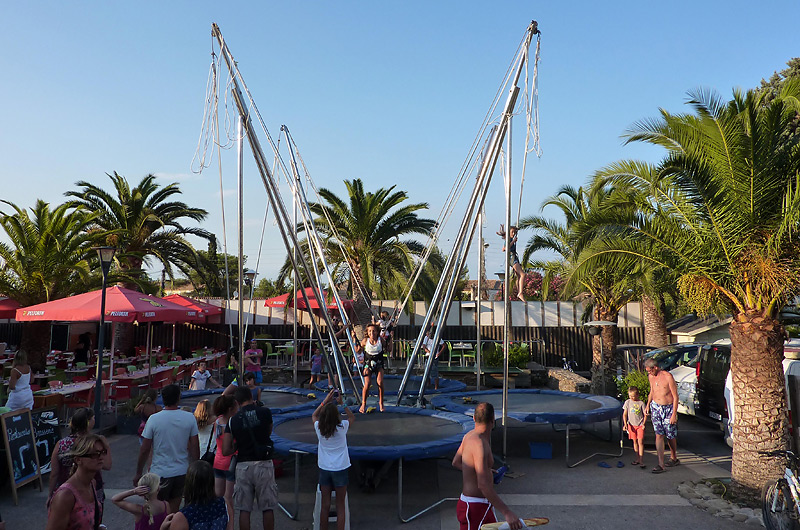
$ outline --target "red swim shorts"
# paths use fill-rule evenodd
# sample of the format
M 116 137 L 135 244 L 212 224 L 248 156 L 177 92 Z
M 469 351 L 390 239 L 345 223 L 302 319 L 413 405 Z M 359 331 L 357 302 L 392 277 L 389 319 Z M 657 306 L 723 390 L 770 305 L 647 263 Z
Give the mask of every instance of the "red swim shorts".
M 643 440 L 644 436 L 644 425 L 636 426 L 628 424 L 627 427 L 628 435 L 631 440 L 635 439 L 639 440 Z
M 480 530 L 482 524 L 496 522 L 496 520 L 493 508 L 485 498 L 478 498 L 466 496 L 462 494 L 457 505 L 457 518 L 460 524 L 460 530 Z

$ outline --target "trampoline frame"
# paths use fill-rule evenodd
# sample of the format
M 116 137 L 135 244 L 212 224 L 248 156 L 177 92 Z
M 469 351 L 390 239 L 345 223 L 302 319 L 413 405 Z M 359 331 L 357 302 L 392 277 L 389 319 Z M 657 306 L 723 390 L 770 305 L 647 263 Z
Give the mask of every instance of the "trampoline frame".
M 466 390 L 466 384 L 459 380 L 444 378 L 440 378 L 440 388 L 435 390 L 431 387 L 429 389 L 432 394 L 460 392 Z M 317 391 L 327 392 L 329 389 L 327 381 L 320 381 L 314 384 Z M 388 379 L 393 380 L 402 380 L 402 376 L 389 374 L 384 374 L 384 382 Z M 370 396 L 377 395 L 377 386 L 374 381 L 370 388 Z M 384 396 L 397 396 L 399 391 L 390 391 L 384 390 Z M 411 376 L 408 381 L 417 381 L 422 382 L 422 376 Z M 361 391 L 356 390 L 357 393 Z
M 403 517 L 403 461 L 408 459 L 415 460 L 420 459 L 439 458 L 448 452 L 457 449 L 466 433 L 474 427 L 474 422 L 467 416 L 450 412 L 436 410 L 405 407 L 386 406 L 386 412 L 397 412 L 401 408 L 407 414 L 415 414 L 440 417 L 445 417 L 462 425 L 462 433 L 458 436 L 452 436 L 439 440 L 444 442 L 435 449 L 440 454 L 431 454 L 430 451 L 412 454 L 412 459 L 406 456 L 394 457 L 393 453 L 397 453 L 399 448 L 407 448 L 425 444 L 409 444 L 402 446 L 388 446 L 391 450 L 358 450 L 354 452 L 352 447 L 348 447 L 352 460 L 373 460 L 398 461 L 398 517 L 402 523 L 407 523 L 430 511 L 445 502 L 459 500 L 454 497 L 447 497 L 440 499 L 417 513 L 407 518 Z M 294 501 L 294 514 L 288 511 L 283 505 L 279 503 L 280 508 L 291 520 L 297 520 L 299 513 L 299 500 L 300 464 L 302 456 L 317 453 L 316 445 L 295 441 L 294 446 L 298 445 L 302 448 L 290 447 L 291 442 L 287 439 L 275 434 L 274 430 L 276 426 L 291 420 L 306 417 L 310 419 L 311 415 L 307 410 L 294 413 L 278 415 L 274 417 L 272 438 L 274 450 L 278 453 L 295 454 Z M 353 411 L 357 411 L 357 407 L 351 407 Z
M 546 412 L 525 414 L 512 412 L 507 412 L 507 417 L 526 423 L 550 424 L 557 433 L 561 431 L 556 425 L 564 425 L 565 439 L 565 463 L 568 468 L 573 468 L 586 461 L 596 456 L 604 456 L 618 458 L 622 457 L 624 449 L 624 444 L 622 424 L 622 405 L 613 397 L 544 389 L 508 389 L 509 394 L 533 394 L 556 395 L 590 400 L 601 403 L 601 407 L 578 413 L 550 413 Z M 570 464 L 569 437 L 572 426 L 576 425 L 578 429 L 583 430 L 579 425 L 608 421 L 609 429 L 608 441 L 612 441 L 613 437 L 612 420 L 618 419 L 620 453 L 607 453 L 597 452 Z M 484 391 L 451 393 L 433 397 L 430 403 L 436 408 L 442 409 L 471 416 L 474 412 L 474 406 L 480 402 L 479 395 L 502 395 L 500 390 L 488 390 Z M 453 397 L 473 397 L 478 396 L 474 403 L 461 405 L 452 401 Z

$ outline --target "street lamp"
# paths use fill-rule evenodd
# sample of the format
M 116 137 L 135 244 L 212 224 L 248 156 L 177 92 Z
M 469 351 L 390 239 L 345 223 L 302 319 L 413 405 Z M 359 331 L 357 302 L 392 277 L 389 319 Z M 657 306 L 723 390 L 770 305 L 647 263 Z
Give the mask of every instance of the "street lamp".
M 506 301 L 505 288 L 505 275 L 506 277 L 505 271 L 499 271 L 494 273 L 498 278 L 501 282 L 501 286 L 500 290 L 501 294 L 501 300 Z
M 254 288 L 254 280 L 257 274 L 254 270 L 248 269 L 243 270 L 244 282 L 250 289 L 249 298 L 251 301 L 251 313 L 253 314 L 252 321 L 252 325 L 255 326 L 255 311 L 253 298 Z
M 600 363 L 599 368 L 602 378 L 602 394 L 606 396 L 606 371 L 603 340 L 602 335 L 602 327 L 611 326 L 617 326 L 614 322 L 598 320 L 599 321 L 591 321 L 584 324 L 587 328 L 587 332 L 592 336 L 599 336 L 600 348 Z
M 100 317 L 100 326 L 98 336 L 98 350 L 96 370 L 95 404 L 94 413 L 96 427 L 100 428 L 101 420 L 100 411 L 101 407 L 103 383 L 102 371 L 103 369 L 103 358 L 105 338 L 104 325 L 105 308 L 106 302 L 106 287 L 107 277 L 116 249 L 113 247 L 98 247 L 97 250 L 101 266 L 102 274 L 101 308 Z

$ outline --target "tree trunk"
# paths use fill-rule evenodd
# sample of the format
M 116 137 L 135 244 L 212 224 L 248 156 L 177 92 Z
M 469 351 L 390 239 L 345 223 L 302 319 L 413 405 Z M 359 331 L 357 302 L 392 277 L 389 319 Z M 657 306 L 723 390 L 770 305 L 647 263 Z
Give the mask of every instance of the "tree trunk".
M 646 295 L 642 295 L 642 300 L 643 316 L 645 332 L 645 345 L 660 348 L 669 345 L 669 334 L 667 330 L 665 320 L 666 308 L 662 296 L 651 297 Z
M 615 359 L 614 352 L 616 348 L 616 326 L 601 326 L 601 334 L 593 337 L 592 343 L 593 355 L 593 360 L 591 372 L 592 376 L 592 394 L 616 396 L 617 392 L 615 376 Z M 595 311 L 598 320 L 613 322 L 617 322 L 618 311 L 610 310 L 598 306 Z M 602 338 L 602 354 L 601 351 L 601 336 Z
M 28 357 L 28 361 L 32 369 L 37 372 L 45 370 L 46 366 L 47 354 L 49 353 L 51 340 L 51 321 L 31 321 L 23 323 L 20 349 L 26 352 Z
M 765 458 L 757 452 L 787 449 L 789 444 L 785 383 L 782 363 L 784 332 L 781 323 L 754 311 L 737 315 L 730 327 L 732 348 L 731 371 L 734 399 L 734 441 L 732 467 L 732 492 L 737 496 L 757 503 L 763 485 L 768 481 L 780 477 L 783 472 L 782 458 Z
M 365 292 L 364 284 L 357 271 L 353 269 L 352 274 L 351 283 L 353 295 L 353 323 L 354 329 L 359 340 L 365 337 L 366 326 L 372 322 L 372 314 L 371 299 L 364 298 L 370 294 Z

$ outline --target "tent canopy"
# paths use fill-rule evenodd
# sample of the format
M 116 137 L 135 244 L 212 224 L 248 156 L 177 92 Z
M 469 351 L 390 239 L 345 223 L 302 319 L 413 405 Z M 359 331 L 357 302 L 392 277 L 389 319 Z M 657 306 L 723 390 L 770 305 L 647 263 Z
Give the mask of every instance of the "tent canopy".
M 188 308 L 160 298 L 117 286 L 106 288 L 105 320 L 112 322 L 184 322 L 196 320 L 198 316 L 197 310 Z M 16 313 L 16 321 L 100 321 L 101 290 L 91 292 L 18 309 Z
M 0 319 L 11 319 L 15 318 L 16 310 L 21 307 L 21 304 L 14 300 L 10 298 L 0 296 Z
M 294 304 L 298 309 L 307 310 L 306 304 L 303 298 L 302 291 L 298 290 L 295 294 L 294 299 L 291 299 L 291 293 L 287 293 L 265 300 L 265 307 L 290 307 Z M 321 304 L 314 295 L 314 291 L 312 287 L 308 287 L 304 289 L 309 300 L 311 311 L 316 312 L 320 310 L 321 306 L 326 308 L 329 311 L 338 309 L 334 299 L 330 297 L 331 301 L 328 303 L 324 302 Z M 350 311 L 354 301 L 342 299 L 342 303 L 346 311 Z M 322 295 L 326 300 L 329 298 L 326 290 L 323 290 Z
M 163 299 L 181 306 L 187 308 L 197 311 L 198 315 L 197 320 L 206 321 L 208 317 L 215 317 L 221 315 L 223 312 L 223 308 L 198 300 L 178 294 L 173 294 L 163 298 Z

